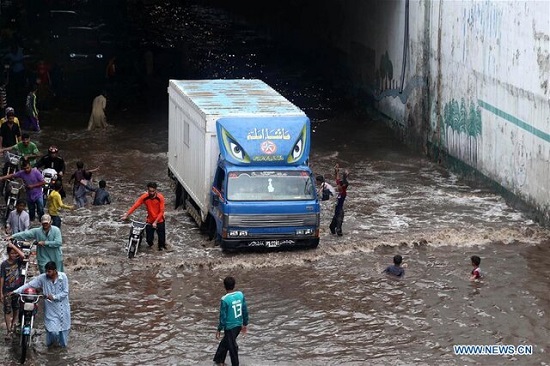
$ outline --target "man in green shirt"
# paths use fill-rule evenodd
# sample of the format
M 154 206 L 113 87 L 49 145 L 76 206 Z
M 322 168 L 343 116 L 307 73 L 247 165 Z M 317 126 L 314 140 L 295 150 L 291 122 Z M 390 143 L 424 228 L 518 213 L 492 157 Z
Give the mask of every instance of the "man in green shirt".
M 29 160 L 31 166 L 34 166 L 38 157 L 40 157 L 40 154 L 36 144 L 30 141 L 30 135 L 27 133 L 22 133 L 22 141 L 19 142 L 11 147 L 5 148 L 2 150 L 5 151 L 14 150 L 25 159 Z
M 247 305 L 244 295 L 241 291 L 235 291 L 235 279 L 229 276 L 224 279 L 224 286 L 226 290 L 226 294 L 221 298 L 219 319 L 219 323 L 216 334 L 216 339 L 220 339 L 222 330 L 224 331 L 224 335 L 218 347 L 213 360 L 216 365 L 225 365 L 225 359 L 228 351 L 229 352 L 232 366 L 239 366 L 238 349 L 236 339 L 242 330 L 243 334 L 246 334 L 249 319 Z
M 9 240 L 14 239 L 33 240 L 37 241 L 37 262 L 40 272 L 41 273 L 45 273 L 45 264 L 51 261 L 55 262 L 58 270 L 63 272 L 62 236 L 59 228 L 55 226 L 52 226 L 52 217 L 48 214 L 44 214 L 41 219 L 42 227 L 33 228 L 12 235 L 7 238 Z

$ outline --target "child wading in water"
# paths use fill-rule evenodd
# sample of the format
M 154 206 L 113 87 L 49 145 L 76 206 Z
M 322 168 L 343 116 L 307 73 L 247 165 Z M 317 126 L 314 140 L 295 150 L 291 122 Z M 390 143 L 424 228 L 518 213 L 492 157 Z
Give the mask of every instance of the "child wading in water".
M 401 267 L 402 260 L 402 256 L 400 255 L 395 255 L 393 258 L 393 262 L 394 264 L 389 266 L 385 269 L 383 273 L 384 273 L 395 276 L 400 278 L 404 277 L 405 273 L 405 271 L 403 267 Z
M 479 267 L 481 260 L 479 256 L 474 256 L 476 255 L 472 256 L 471 257 L 471 261 L 472 265 L 474 268 L 471 272 L 470 280 L 472 281 L 483 278 L 482 277 L 482 274 L 480 269 Z
M 73 196 L 75 200 L 76 205 L 78 208 L 86 206 L 87 202 L 87 193 L 92 190 L 89 187 L 89 181 L 92 177 L 92 173 L 98 171 L 99 167 L 86 171 L 84 168 L 84 164 L 81 160 L 76 163 L 77 169 L 70 178 L 69 183 L 74 182 L 73 191 Z
M 93 203 L 93 205 L 101 205 L 110 204 L 111 202 L 110 195 L 108 191 L 106 189 L 106 181 L 104 180 L 100 180 L 99 183 L 99 188 L 95 189 L 93 189 L 95 193 Z

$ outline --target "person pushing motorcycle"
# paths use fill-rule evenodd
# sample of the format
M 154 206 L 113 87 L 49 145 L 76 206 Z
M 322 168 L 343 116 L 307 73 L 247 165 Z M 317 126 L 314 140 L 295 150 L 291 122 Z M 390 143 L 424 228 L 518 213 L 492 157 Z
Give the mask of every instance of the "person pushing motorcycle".
M 57 181 L 63 182 L 61 181 L 65 172 L 66 167 L 64 159 L 58 155 L 60 149 L 53 145 L 48 148 L 48 153 L 38 160 L 35 167 L 41 170 L 48 168 L 54 169 L 57 173 Z M 59 192 L 62 198 L 66 198 L 66 194 L 62 184 Z
M 134 204 L 121 218 L 122 220 L 126 220 L 130 214 L 136 210 L 142 204 L 146 206 L 147 212 L 147 220 L 146 218 L 147 225 L 145 230 L 146 234 L 146 241 L 149 247 L 153 246 L 154 232 L 156 229 L 158 238 L 158 249 L 159 251 L 167 249 L 165 241 L 165 223 L 164 219 L 165 209 L 165 200 L 163 195 L 157 191 L 157 185 L 154 181 L 147 183 L 147 192 L 141 195 Z

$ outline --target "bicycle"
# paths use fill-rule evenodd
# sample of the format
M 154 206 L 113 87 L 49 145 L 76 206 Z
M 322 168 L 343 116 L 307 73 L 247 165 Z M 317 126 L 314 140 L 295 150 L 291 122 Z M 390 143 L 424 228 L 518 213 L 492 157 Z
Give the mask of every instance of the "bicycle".
M 139 245 L 140 245 L 143 239 L 143 234 L 144 230 L 148 223 L 134 220 L 131 220 L 131 224 L 129 237 L 127 242 L 125 246 L 127 253 L 128 258 L 134 258 L 137 254 Z

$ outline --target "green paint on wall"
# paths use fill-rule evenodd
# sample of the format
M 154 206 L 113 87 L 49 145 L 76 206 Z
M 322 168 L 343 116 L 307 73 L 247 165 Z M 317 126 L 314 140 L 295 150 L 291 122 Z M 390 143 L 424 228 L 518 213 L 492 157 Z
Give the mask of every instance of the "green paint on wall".
M 453 99 L 444 105 L 443 119 L 439 122 L 445 125 L 441 127 L 448 127 L 459 133 L 465 133 L 472 138 L 481 135 L 482 126 L 481 113 L 479 107 L 476 107 L 475 103 L 471 101 L 466 102 L 463 98 L 460 103 Z
M 542 139 L 547 142 L 550 142 L 550 134 L 544 132 L 521 120 L 514 116 L 509 114 L 490 104 L 482 100 L 478 100 L 479 106 L 484 109 L 505 120 L 536 136 Z

